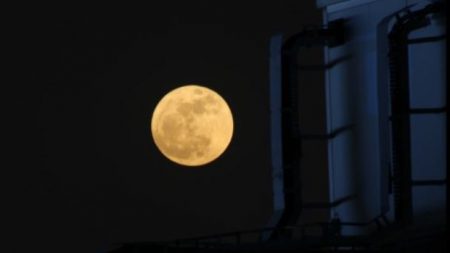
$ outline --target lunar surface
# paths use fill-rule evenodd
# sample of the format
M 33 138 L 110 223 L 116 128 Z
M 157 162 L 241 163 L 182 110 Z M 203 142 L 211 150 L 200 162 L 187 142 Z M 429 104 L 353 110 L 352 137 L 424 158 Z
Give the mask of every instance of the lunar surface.
M 216 92 L 208 88 L 197 85 L 186 85 L 173 90 L 165 95 L 157 105 L 153 113 L 151 121 L 151 130 L 154 141 L 156 145 L 163 155 L 172 161 L 179 164 L 189 166 L 198 166 L 206 164 L 215 160 L 225 151 L 231 140 L 233 132 L 233 119 L 231 111 L 225 100 Z

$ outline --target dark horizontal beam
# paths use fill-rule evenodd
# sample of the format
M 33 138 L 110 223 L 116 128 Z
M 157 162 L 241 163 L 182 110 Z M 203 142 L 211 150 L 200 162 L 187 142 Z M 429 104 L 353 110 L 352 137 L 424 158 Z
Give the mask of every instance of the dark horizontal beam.
M 424 108 L 410 108 L 408 111 L 408 113 L 398 114 L 394 116 L 394 115 L 389 116 L 390 121 L 391 120 L 394 118 L 400 118 L 405 115 L 416 114 L 437 114 L 446 113 L 447 111 L 447 107 L 445 106 L 443 107 Z
M 447 107 L 437 107 L 433 108 L 410 108 L 409 112 L 412 114 L 435 114 L 444 113 L 447 111 Z
M 447 184 L 446 179 L 442 179 L 444 180 L 413 180 L 412 183 L 413 186 L 442 186 L 446 184 Z
M 327 140 L 332 139 L 336 137 L 342 133 L 351 129 L 354 125 L 355 124 L 350 124 L 336 129 L 330 133 L 328 134 L 302 134 L 301 137 L 302 140 Z
M 306 202 L 302 204 L 303 209 L 304 208 L 311 209 L 329 209 L 340 205 L 345 202 L 352 200 L 354 197 L 355 199 L 355 195 L 350 195 L 339 199 L 335 201 L 330 203 L 328 202 Z
M 299 70 L 312 71 L 321 71 L 333 68 L 335 66 L 338 64 L 348 60 L 351 59 L 351 55 L 345 55 L 347 56 L 340 57 L 327 63 L 327 64 L 308 65 L 300 65 L 302 64 L 297 65 L 297 67 Z
M 446 34 L 444 34 L 442 35 L 434 36 L 418 38 L 410 39 L 406 42 L 409 44 L 414 44 L 427 43 L 434 42 L 438 41 L 443 40 L 446 38 Z

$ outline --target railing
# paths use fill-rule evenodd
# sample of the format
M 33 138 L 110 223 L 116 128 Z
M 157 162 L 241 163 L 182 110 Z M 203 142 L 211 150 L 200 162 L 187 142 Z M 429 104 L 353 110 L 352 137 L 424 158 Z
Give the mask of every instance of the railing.
M 257 252 L 260 250 L 267 252 L 277 252 L 285 250 L 289 251 L 296 250 L 323 250 L 328 251 L 369 250 L 398 250 L 408 252 L 416 252 L 416 246 L 421 247 L 433 247 L 438 250 L 447 241 L 446 236 L 445 228 L 438 227 L 432 230 L 423 230 L 419 234 L 416 227 L 400 228 L 400 229 L 393 224 L 388 224 L 384 215 L 382 214 L 367 222 L 340 222 L 337 220 L 327 223 L 314 223 L 297 226 L 265 228 L 233 232 L 207 236 L 160 242 L 125 243 L 116 251 L 111 252 L 233 252 Z M 339 233 L 340 229 L 346 226 L 355 226 L 359 227 L 376 226 L 377 228 L 376 232 L 367 235 L 351 236 L 344 236 Z M 288 239 L 280 237 L 275 240 L 266 241 L 261 239 L 260 235 L 265 232 L 271 232 L 281 234 L 297 234 L 297 237 Z M 253 235 L 253 240 L 246 240 L 247 235 Z
M 337 220 L 333 220 L 330 222 L 322 222 L 291 226 L 263 228 L 247 230 L 190 238 L 181 239 L 163 242 L 156 242 L 151 244 L 164 246 L 172 248 L 214 248 L 229 249 L 258 247 L 282 243 L 286 245 L 293 244 L 297 247 L 313 248 L 330 247 L 369 247 L 370 244 L 367 236 L 343 236 L 340 234 L 341 228 L 346 226 L 357 227 L 362 227 L 375 226 L 378 231 L 389 225 L 384 215 L 380 215 L 367 222 L 344 222 Z M 277 239 L 267 241 L 263 240 L 261 235 L 268 232 L 274 234 Z M 286 234 L 295 236 L 292 237 L 284 237 Z

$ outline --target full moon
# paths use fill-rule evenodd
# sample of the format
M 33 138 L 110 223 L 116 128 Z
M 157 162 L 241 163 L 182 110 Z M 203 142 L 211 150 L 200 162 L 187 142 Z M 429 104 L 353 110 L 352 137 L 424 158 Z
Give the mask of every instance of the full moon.
M 219 157 L 227 148 L 231 140 L 233 133 L 233 119 L 231 111 L 225 100 L 216 92 L 208 88 L 193 84 L 180 87 L 173 90 L 166 94 L 158 103 L 153 113 L 151 121 L 151 131 L 155 144 L 164 156 L 176 163 L 187 166 L 197 166 L 204 165 L 213 161 Z

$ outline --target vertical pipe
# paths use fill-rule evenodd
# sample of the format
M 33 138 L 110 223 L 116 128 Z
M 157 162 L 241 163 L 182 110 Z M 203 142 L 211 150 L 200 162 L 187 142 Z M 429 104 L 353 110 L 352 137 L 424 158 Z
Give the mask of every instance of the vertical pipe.
M 412 201 L 411 178 L 411 149 L 410 126 L 409 103 L 409 81 L 408 58 L 408 52 L 407 39 L 408 33 L 400 24 L 395 26 L 389 35 L 390 49 L 389 55 L 390 65 L 390 89 L 391 103 L 392 125 L 392 156 L 393 178 L 394 201 L 395 211 L 395 220 L 401 225 L 406 225 L 412 221 Z

